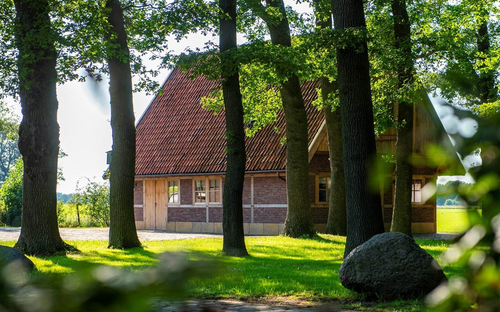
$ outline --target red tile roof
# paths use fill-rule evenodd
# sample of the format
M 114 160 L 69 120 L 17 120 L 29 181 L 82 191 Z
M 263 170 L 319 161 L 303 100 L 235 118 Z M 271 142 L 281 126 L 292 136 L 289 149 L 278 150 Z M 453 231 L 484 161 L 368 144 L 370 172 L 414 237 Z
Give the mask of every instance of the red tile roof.
M 225 144 L 225 119 L 224 111 L 215 116 L 211 111 L 201 108 L 200 99 L 209 94 L 212 88 L 216 87 L 217 82 L 210 81 L 203 77 L 199 77 L 193 80 L 189 78 L 189 74 L 175 68 L 163 86 L 161 94 L 156 97 L 150 105 L 137 125 L 136 150 L 136 176 L 157 175 L 220 173 L 225 172 L 226 165 Z M 284 136 L 285 122 L 282 110 L 278 115 L 276 122 L 260 130 L 254 137 L 246 139 L 247 158 L 246 171 L 269 171 L 284 170 L 286 163 L 286 147 L 281 144 L 280 139 Z M 316 89 L 320 84 L 313 82 L 306 82 L 301 85 L 306 106 L 309 129 L 309 146 L 324 120 L 323 113 L 311 104 L 317 96 Z M 280 129 L 280 133 L 276 133 L 275 128 Z

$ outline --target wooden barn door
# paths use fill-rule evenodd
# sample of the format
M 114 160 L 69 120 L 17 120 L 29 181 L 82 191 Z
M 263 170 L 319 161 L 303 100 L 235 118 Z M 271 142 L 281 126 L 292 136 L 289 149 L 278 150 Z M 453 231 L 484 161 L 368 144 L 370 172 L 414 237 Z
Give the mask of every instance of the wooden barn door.
M 145 180 L 145 225 L 146 229 L 166 230 L 167 203 L 166 188 L 164 180 Z
M 167 180 L 156 180 L 156 215 L 155 222 L 156 220 L 155 229 L 160 230 L 166 230 L 167 207 L 166 181 Z

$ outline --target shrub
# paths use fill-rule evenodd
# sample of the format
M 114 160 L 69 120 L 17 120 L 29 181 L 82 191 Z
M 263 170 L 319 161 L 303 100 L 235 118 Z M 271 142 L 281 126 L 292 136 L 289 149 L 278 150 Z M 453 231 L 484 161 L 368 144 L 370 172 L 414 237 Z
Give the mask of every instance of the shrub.
M 4 223 L 11 226 L 21 226 L 22 205 L 22 201 L 23 177 L 23 164 L 22 159 L 18 159 L 14 166 L 9 170 L 9 174 L 7 178 L 0 188 L 0 198 L 3 202 L 5 207 L 5 214 L 6 214 Z
M 109 226 L 109 185 L 106 183 L 101 183 L 93 182 L 87 179 L 88 181 L 87 185 L 81 188 L 77 186 L 77 191 L 70 200 L 69 203 L 75 205 L 82 206 L 81 213 L 89 217 L 91 226 Z
M 459 201 L 452 199 L 447 199 L 444 204 L 446 206 L 459 206 L 461 203 Z
M 67 211 L 65 209 L 64 205 L 65 205 L 63 200 L 58 200 L 57 205 L 57 214 L 58 224 L 61 225 L 65 223 L 68 214 Z

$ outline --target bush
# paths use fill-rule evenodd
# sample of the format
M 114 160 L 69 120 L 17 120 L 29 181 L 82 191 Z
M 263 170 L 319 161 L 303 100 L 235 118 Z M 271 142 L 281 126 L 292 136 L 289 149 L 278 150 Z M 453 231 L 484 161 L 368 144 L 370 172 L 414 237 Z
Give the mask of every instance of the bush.
M 447 199 L 444 204 L 446 206 L 459 206 L 461 203 L 459 201 L 452 199 Z
M 22 194 L 23 184 L 23 164 L 22 159 L 18 159 L 14 166 L 9 170 L 9 174 L 7 178 L 0 188 L 0 198 L 4 204 L 5 209 L 4 212 L 4 217 L 6 219 L 1 221 L 10 226 L 21 226 L 22 204 L 22 200 L 23 192 Z
M 77 186 L 77 193 L 74 194 L 68 203 L 82 207 L 81 214 L 89 218 L 89 222 L 85 225 L 92 226 L 109 226 L 109 211 L 110 207 L 109 200 L 109 185 L 106 183 L 101 183 L 93 182 L 87 179 L 88 181 L 87 185 L 81 188 Z

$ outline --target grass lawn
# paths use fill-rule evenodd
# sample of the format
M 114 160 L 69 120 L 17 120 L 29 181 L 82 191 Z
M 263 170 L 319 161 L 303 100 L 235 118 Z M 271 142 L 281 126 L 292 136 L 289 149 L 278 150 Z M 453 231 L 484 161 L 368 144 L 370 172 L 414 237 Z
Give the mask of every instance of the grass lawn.
M 222 256 L 220 252 L 222 244 L 222 238 L 166 241 L 145 241 L 143 247 L 130 250 L 108 250 L 106 241 L 69 241 L 83 253 L 64 256 L 32 258 L 39 271 L 36 275 L 65 274 L 77 271 L 81 266 L 92 264 L 102 264 L 123 267 L 136 271 L 155 265 L 158 253 L 166 252 L 187 251 L 191 260 L 207 259 L 216 261 L 221 267 L 213 277 L 205 279 L 194 279 L 189 282 L 189 291 L 192 296 L 200 298 L 236 298 L 248 300 L 258 300 L 264 298 L 283 297 L 314 301 L 333 300 L 347 302 L 349 307 L 356 308 L 360 299 L 356 294 L 342 287 L 339 280 L 338 273 L 342 260 L 345 238 L 331 235 L 321 235 L 313 239 L 293 239 L 285 237 L 247 237 L 246 242 L 250 257 L 240 258 Z M 379 304 L 380 308 L 390 311 L 420 311 L 422 307 L 419 301 L 403 301 L 383 304 Z M 427 240 L 417 240 L 418 243 L 439 261 L 439 255 L 449 246 L 451 242 Z M 444 270 L 447 276 L 462 274 L 458 266 L 445 266 Z M 13 245 L 15 242 L 1 242 L 6 245 Z
M 480 215 L 481 210 L 479 209 L 453 208 L 437 208 L 437 231 L 445 233 L 457 233 L 464 232 L 469 226 L 469 216 L 472 218 L 476 217 Z

